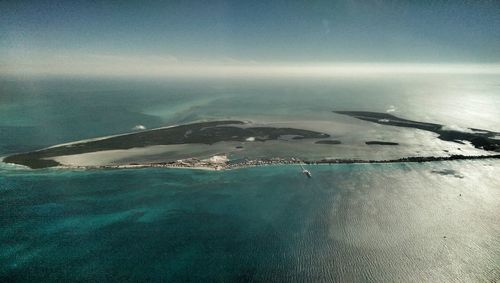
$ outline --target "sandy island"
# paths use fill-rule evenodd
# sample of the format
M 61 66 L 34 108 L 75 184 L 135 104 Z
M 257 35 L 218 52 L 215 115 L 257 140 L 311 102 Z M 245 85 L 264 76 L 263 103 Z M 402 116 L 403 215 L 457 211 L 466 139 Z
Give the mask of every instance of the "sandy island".
M 287 127 L 264 126 L 235 120 L 202 122 L 165 127 L 144 131 L 92 139 L 62 144 L 31 152 L 16 154 L 5 157 L 4 162 L 26 166 L 33 169 L 53 167 L 64 168 L 127 168 L 150 167 L 189 168 L 219 170 L 265 165 L 294 164 L 380 163 L 397 162 L 421 162 L 468 159 L 500 158 L 500 142 L 497 138 L 499 133 L 476 129 L 465 132 L 447 130 L 443 125 L 408 120 L 384 113 L 353 111 L 337 111 L 338 114 L 347 115 L 360 120 L 394 127 L 413 128 L 438 134 L 437 139 L 462 145 L 470 144 L 477 151 L 457 153 L 449 153 L 448 149 L 440 150 L 441 154 L 391 157 L 371 159 L 367 158 L 356 158 L 356 149 L 354 148 L 352 158 L 304 158 L 305 155 L 291 157 L 294 153 L 287 152 L 285 156 L 267 157 L 276 153 L 276 149 L 290 147 L 293 151 L 294 145 L 314 151 L 314 146 L 335 150 L 339 147 L 349 146 L 337 139 L 331 139 L 329 134 L 311 130 Z M 395 141 L 386 141 L 368 140 L 363 143 L 373 151 L 385 146 L 393 147 L 401 144 Z M 255 157 L 243 158 L 246 148 L 243 144 L 259 144 L 255 147 L 265 148 L 262 154 Z M 230 158 L 236 152 L 241 158 Z

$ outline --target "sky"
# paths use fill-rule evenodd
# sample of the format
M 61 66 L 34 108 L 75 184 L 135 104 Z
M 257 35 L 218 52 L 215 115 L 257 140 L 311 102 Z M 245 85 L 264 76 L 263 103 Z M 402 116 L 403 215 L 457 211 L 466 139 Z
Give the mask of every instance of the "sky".
M 330 71 L 348 67 L 350 73 L 368 65 L 372 71 L 383 65 L 382 72 L 386 72 L 388 66 L 394 70 L 407 70 L 409 66 L 434 70 L 441 65 L 445 71 L 456 65 L 456 70 L 467 70 L 467 65 L 474 65 L 469 69 L 484 72 L 497 72 L 500 64 L 500 1 L 385 1 L 379 0 L 299 1 L 46 1 L 3 1 L 0 6 L 0 74 L 46 73 L 53 74 L 69 73 L 74 74 L 182 74 L 218 73 L 225 75 L 236 72 L 243 75 L 262 71 L 273 67 L 272 73 L 304 66 Z

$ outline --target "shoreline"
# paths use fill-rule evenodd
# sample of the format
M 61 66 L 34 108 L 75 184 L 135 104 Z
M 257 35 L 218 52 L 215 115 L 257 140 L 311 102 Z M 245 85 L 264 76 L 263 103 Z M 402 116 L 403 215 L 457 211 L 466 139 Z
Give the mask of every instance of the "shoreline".
M 477 155 L 473 156 L 459 155 L 455 155 L 439 157 L 434 156 L 418 157 L 406 157 L 397 159 L 377 160 L 340 159 L 304 160 L 296 159 L 274 158 L 255 160 L 246 160 L 241 162 L 211 163 L 196 159 L 191 159 L 168 162 L 147 163 L 143 164 L 135 163 L 126 164 L 85 166 L 75 165 L 61 165 L 50 168 L 55 169 L 67 170 L 78 169 L 88 170 L 97 169 L 129 169 L 152 168 L 183 169 L 218 171 L 223 171 L 240 169 L 254 167 L 292 165 L 299 165 L 303 164 L 310 165 L 324 165 L 347 164 L 376 164 L 399 163 L 421 163 L 447 161 L 470 160 L 500 159 L 500 153 L 493 155 Z M 32 169 L 26 166 L 5 162 L 3 163 L 21 166 L 30 170 L 38 170 Z
M 243 125 L 248 124 L 248 122 L 233 120 L 215 121 L 184 124 L 179 126 L 172 126 L 123 135 L 119 135 L 109 138 L 100 138 L 89 141 L 70 143 L 54 146 L 34 151 L 14 154 L 8 156 L 3 159 L 6 163 L 13 163 L 27 166 L 34 169 L 42 168 L 55 167 L 64 165 L 51 158 L 60 156 L 81 154 L 112 150 L 128 150 L 134 148 L 142 148 L 150 146 L 165 145 L 202 144 L 208 145 L 212 145 L 219 142 L 261 142 L 278 140 L 283 136 L 293 136 L 293 140 L 312 139 L 322 139 L 330 137 L 328 134 L 304 129 L 284 127 L 282 128 L 255 125 L 246 127 L 240 127 Z
M 427 152 L 430 156 L 408 156 L 420 152 L 419 150 L 405 152 L 385 160 L 369 160 L 374 156 L 360 156 L 367 159 L 349 159 L 360 158 L 342 154 L 335 159 L 322 157 L 328 154 L 314 155 L 303 154 L 300 158 L 323 158 L 319 160 L 303 160 L 287 153 L 283 154 L 273 151 L 255 155 L 254 159 L 248 159 L 247 154 L 237 154 L 234 161 L 228 160 L 226 156 L 213 156 L 209 159 L 199 160 L 203 156 L 190 153 L 165 160 L 161 157 L 151 160 L 125 158 L 118 155 L 110 159 L 109 155 L 102 160 L 95 156 L 95 163 L 77 159 L 79 155 L 98 153 L 113 153 L 112 151 L 128 151 L 129 157 L 133 157 L 135 148 L 143 148 L 143 152 L 135 152 L 141 156 L 146 157 L 155 153 L 144 151 L 153 146 L 176 146 L 194 144 L 210 146 L 220 142 L 230 142 L 241 143 L 235 148 L 242 149 L 242 143 L 252 142 L 283 141 L 290 142 L 308 140 L 315 144 L 330 145 L 342 144 L 344 142 L 332 138 L 332 133 L 292 127 L 277 127 L 270 125 L 253 124 L 247 121 L 231 120 L 209 121 L 167 126 L 149 130 L 61 144 L 30 152 L 19 153 L 4 157 L 2 162 L 22 165 L 35 169 L 54 167 L 63 168 L 122 168 L 155 167 L 190 168 L 214 170 L 225 170 L 253 166 L 291 164 L 333 164 L 366 163 L 422 162 L 490 158 L 500 158 L 500 141 L 491 138 L 499 133 L 485 130 L 473 129 L 466 132 L 445 129 L 441 124 L 413 121 L 401 118 L 385 113 L 358 111 L 333 111 L 338 114 L 347 115 L 358 119 L 383 125 L 418 129 L 437 134 L 440 140 L 463 145 L 467 143 L 472 147 L 485 153 L 473 152 L 454 152 L 444 156 L 436 152 Z M 399 141 L 369 140 L 364 143 L 369 146 L 399 146 Z M 266 157 L 272 154 L 281 155 L 287 157 Z M 231 154 L 224 147 L 224 154 Z M 443 152 L 448 152 L 448 148 Z

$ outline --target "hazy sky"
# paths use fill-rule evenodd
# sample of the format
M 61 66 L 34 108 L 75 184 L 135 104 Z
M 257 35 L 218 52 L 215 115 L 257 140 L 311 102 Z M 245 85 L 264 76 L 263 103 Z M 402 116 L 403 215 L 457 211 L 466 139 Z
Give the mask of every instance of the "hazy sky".
M 427 63 L 500 64 L 500 1 L 331 1 L 256 1 L 24 1 L 0 1 L 0 67 L 3 72 L 34 70 L 41 70 L 58 72 L 99 69 L 107 72 L 111 66 L 184 66 L 232 64 L 315 64 L 357 62 Z

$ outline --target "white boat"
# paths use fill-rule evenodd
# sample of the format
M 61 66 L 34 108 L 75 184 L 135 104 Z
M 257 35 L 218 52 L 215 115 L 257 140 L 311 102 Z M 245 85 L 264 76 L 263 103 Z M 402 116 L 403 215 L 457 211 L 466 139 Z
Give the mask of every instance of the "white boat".
M 309 170 L 305 169 L 301 163 L 300 165 L 302 169 L 302 173 L 308 177 L 308 178 L 312 178 L 312 175 Z

